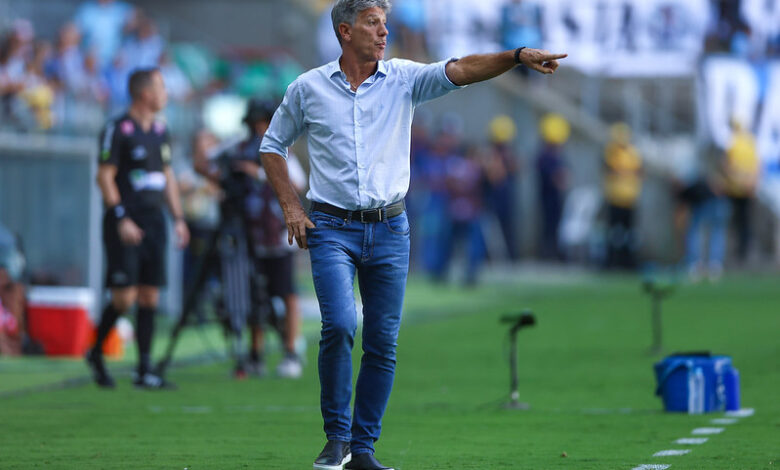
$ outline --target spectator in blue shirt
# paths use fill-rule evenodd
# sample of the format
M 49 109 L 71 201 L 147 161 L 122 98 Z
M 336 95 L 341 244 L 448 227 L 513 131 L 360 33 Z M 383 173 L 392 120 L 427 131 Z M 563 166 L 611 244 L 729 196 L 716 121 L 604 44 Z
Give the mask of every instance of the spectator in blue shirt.
M 450 262 L 459 244 L 463 245 L 466 256 L 466 269 L 463 281 L 465 286 L 474 286 L 477 281 L 478 271 L 485 256 L 486 251 L 481 222 L 483 211 L 483 194 L 485 182 L 485 177 L 481 164 L 481 149 L 473 145 L 469 145 L 463 153 L 459 152 L 449 157 L 446 163 L 446 176 L 448 195 L 448 229 L 444 231 L 442 241 L 444 256 L 444 263 L 438 278 L 443 279 L 446 275 Z
M 95 51 L 100 68 L 110 64 L 121 45 L 123 34 L 134 18 L 135 12 L 134 8 L 125 2 L 116 0 L 92 0 L 82 4 L 77 11 L 74 19 L 75 23 L 83 34 L 84 45 L 90 51 Z
M 559 228 L 563 212 L 564 197 L 568 184 L 568 169 L 563 153 L 563 144 L 568 140 L 570 132 L 570 125 L 562 116 L 555 114 L 547 114 L 540 123 L 540 132 L 543 142 L 536 161 L 538 188 L 542 229 L 541 233 L 540 254 L 543 259 L 561 261 L 565 258 L 559 243 Z
M 159 33 L 157 26 L 151 18 L 144 14 L 139 14 L 136 27 L 133 34 L 122 47 L 122 51 L 125 57 L 129 59 L 129 65 L 131 69 L 148 68 L 158 66 L 165 49 L 165 42 Z
M 54 56 L 51 61 L 47 64 L 47 74 L 57 85 L 60 88 L 67 92 L 76 93 L 80 93 L 86 86 L 86 76 L 84 64 L 84 57 L 79 47 L 81 36 L 77 27 L 72 23 L 67 23 L 60 29 L 55 51 Z

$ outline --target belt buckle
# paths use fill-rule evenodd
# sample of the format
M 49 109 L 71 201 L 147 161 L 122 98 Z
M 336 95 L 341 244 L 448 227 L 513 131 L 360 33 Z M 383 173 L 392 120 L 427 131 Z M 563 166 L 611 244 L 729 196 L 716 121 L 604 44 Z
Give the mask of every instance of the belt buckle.
M 378 220 L 380 223 L 383 219 L 382 210 L 383 209 L 379 208 L 377 209 L 373 209 L 360 211 L 360 219 L 361 223 L 370 223 L 365 219 L 368 215 L 369 216 L 375 212 L 378 214 Z

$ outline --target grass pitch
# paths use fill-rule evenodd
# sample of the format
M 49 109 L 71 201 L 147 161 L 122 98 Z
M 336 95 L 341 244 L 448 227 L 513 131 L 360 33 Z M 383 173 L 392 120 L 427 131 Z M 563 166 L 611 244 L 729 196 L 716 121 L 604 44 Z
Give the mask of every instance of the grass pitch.
M 730 425 L 703 445 L 683 446 L 673 443 L 722 415 L 683 415 L 662 413 L 660 400 L 654 396 L 653 357 L 646 354 L 651 341 L 648 299 L 641 293 L 638 280 L 591 276 L 553 281 L 529 277 L 495 280 L 473 290 L 437 287 L 415 278 L 410 281 L 404 323 L 399 341 L 397 377 L 376 454 L 382 461 L 404 470 L 429 469 L 632 469 L 643 464 L 671 464 L 671 469 L 775 469 L 780 463 L 780 340 L 780 291 L 777 278 L 729 278 L 716 285 L 681 286 L 664 304 L 666 351 L 707 349 L 732 356 L 741 374 L 743 407 L 755 408 L 756 414 Z M 119 389 L 108 392 L 75 381 L 69 387 L 18 394 L 14 391 L 86 375 L 81 361 L 0 360 L 0 468 L 125 469 L 308 469 L 324 443 L 319 412 L 315 340 L 310 342 L 304 379 L 296 381 L 274 379 L 231 381 L 227 362 L 172 369 L 170 376 L 181 388 L 174 392 L 145 392 L 133 390 L 128 376 L 119 375 Z M 505 411 L 501 405 L 508 400 L 509 369 L 507 332 L 498 317 L 530 306 L 537 314 L 538 326 L 520 332 L 520 399 L 531 404 L 530 411 Z M 679 457 L 652 457 L 656 451 L 683 448 L 692 452 Z M 189 353 L 197 353 L 203 342 L 189 332 Z M 110 366 L 119 371 L 124 362 Z

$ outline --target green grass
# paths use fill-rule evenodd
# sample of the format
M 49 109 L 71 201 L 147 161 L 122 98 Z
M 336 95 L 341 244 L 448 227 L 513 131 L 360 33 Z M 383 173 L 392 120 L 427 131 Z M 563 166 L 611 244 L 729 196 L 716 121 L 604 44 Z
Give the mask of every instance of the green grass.
M 594 277 L 557 283 L 536 279 L 502 280 L 470 291 L 432 286 L 415 278 L 409 284 L 405 322 L 399 340 L 397 377 L 376 453 L 380 459 L 401 469 L 631 469 L 641 464 L 672 463 L 672 469 L 773 469 L 780 463 L 780 340 L 780 291 L 777 278 L 729 278 L 717 285 L 682 286 L 664 305 L 666 344 L 668 351 L 704 349 L 731 355 L 741 374 L 743 406 L 756 408 L 755 416 L 742 419 L 683 457 L 653 458 L 655 451 L 684 447 L 672 443 L 719 415 L 692 416 L 662 413 L 651 368 L 657 358 L 646 354 L 650 341 L 648 303 L 634 279 Z M 324 442 L 319 413 L 315 342 L 310 342 L 307 370 L 302 381 L 267 380 L 230 381 L 226 362 L 173 369 L 170 377 L 181 386 L 177 392 L 138 392 L 122 377 L 117 391 L 105 392 L 88 385 L 0 398 L 0 469 L 52 468 L 251 469 L 308 469 Z M 528 306 L 536 311 L 539 325 L 520 334 L 521 399 L 532 404 L 529 411 L 502 410 L 508 392 L 507 329 L 497 321 L 501 315 Z M 80 363 L 27 360 L 0 361 L 0 391 L 84 374 Z M 191 353 L 196 353 L 200 340 L 189 338 Z

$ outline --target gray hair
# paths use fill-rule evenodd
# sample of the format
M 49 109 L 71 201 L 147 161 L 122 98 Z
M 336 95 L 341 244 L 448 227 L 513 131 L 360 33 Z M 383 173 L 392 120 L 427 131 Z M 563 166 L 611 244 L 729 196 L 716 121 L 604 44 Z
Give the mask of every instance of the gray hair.
M 379 7 L 387 14 L 389 13 L 392 5 L 390 0 L 338 0 L 332 9 L 331 16 L 334 30 L 340 44 L 343 41 L 338 29 L 341 23 L 345 23 L 350 25 L 354 25 L 356 19 L 360 12 L 375 7 Z

